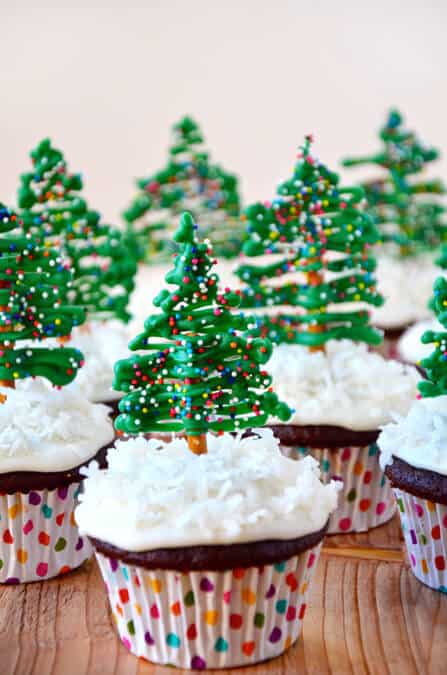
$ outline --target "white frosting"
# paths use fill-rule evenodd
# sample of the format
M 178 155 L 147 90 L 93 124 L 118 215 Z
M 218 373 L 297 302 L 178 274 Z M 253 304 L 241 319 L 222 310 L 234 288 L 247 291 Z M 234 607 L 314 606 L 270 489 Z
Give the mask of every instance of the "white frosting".
M 131 551 L 151 550 L 163 547 L 237 543 L 270 539 L 286 539 L 298 537 L 321 529 L 336 506 L 339 484 L 333 482 L 327 485 L 321 484 L 318 464 L 311 456 L 298 461 L 286 458 L 280 453 L 278 441 L 269 429 L 260 429 L 257 436 L 243 439 L 226 434 L 220 437 L 208 436 L 208 454 L 198 456 L 189 451 L 185 440 L 176 438 L 170 442 L 140 437 L 126 441 L 118 441 L 108 454 L 108 470 L 99 470 L 96 462 L 92 462 L 85 471 L 87 476 L 76 517 L 81 532 Z
M 120 398 L 120 393 L 112 389 L 112 384 L 114 373 L 114 365 L 117 360 L 131 356 L 127 346 L 130 340 L 129 329 L 121 322 L 116 320 L 106 321 L 89 321 L 86 325 L 73 329 L 72 338 L 66 345 L 79 348 L 85 357 L 85 363 L 76 376 L 75 384 L 80 388 L 86 398 L 93 402 L 103 402 L 112 401 Z
M 447 476 L 447 395 L 433 398 L 422 398 L 414 402 L 407 416 L 396 416 L 394 423 L 389 424 L 384 427 L 379 437 L 378 443 L 381 451 L 380 460 L 382 468 L 391 463 L 393 455 L 400 458 L 415 467 L 434 471 Z
M 425 331 L 430 330 L 438 331 L 444 330 L 441 324 L 435 319 L 422 321 L 415 324 L 405 331 L 405 332 L 399 340 L 397 346 L 399 357 L 403 360 L 409 363 L 417 363 L 422 359 L 430 355 L 434 348 L 434 344 L 422 344 L 421 338 Z
M 417 394 L 417 383 L 420 378 L 415 368 L 390 360 L 386 360 L 378 353 L 369 351 L 365 345 L 345 340 L 327 342 L 325 352 L 309 352 L 307 348 L 295 345 L 278 345 L 266 367 L 273 377 L 273 388 L 280 398 L 296 411 L 286 424 L 321 424 L 334 425 L 355 430 L 373 430 L 391 420 L 393 413 L 406 413 Z
M 381 307 L 371 309 L 373 323 L 383 328 L 397 328 L 430 317 L 428 303 L 433 293 L 433 285 L 436 278 L 443 273 L 435 265 L 433 256 L 426 254 L 415 257 L 403 258 L 393 257 L 382 253 L 378 258 L 378 264 L 375 274 L 378 281 L 378 288 L 386 300 Z
M 7 396 L 6 402 L 0 405 L 0 474 L 15 471 L 61 471 L 75 467 L 93 457 L 100 448 L 114 440 L 114 431 L 106 406 L 89 403 L 78 389 L 65 387 L 59 390 L 51 387 L 43 379 L 37 378 L 33 380 L 25 380 L 17 382 L 17 389 L 0 387 L 1 393 Z

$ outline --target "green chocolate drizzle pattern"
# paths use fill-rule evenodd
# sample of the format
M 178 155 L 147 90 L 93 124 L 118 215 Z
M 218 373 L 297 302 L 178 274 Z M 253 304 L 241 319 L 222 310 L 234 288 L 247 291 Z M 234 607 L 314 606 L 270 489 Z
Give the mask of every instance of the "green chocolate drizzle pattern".
M 20 229 L 21 221 L 1 203 L 0 206 L 0 380 L 10 382 L 28 377 L 43 376 L 55 385 L 62 386 L 72 381 L 83 361 L 83 356 L 79 350 L 71 348 L 45 348 L 37 344 L 47 338 L 60 338 L 69 336 L 73 327 L 83 323 L 86 317 L 82 308 L 66 304 L 66 297 L 72 281 L 72 273 L 53 249 L 39 247 L 30 234 L 25 234 Z M 16 343 L 21 340 L 31 340 L 38 345 L 19 348 Z
M 123 216 L 128 225 L 127 238 L 137 259 L 146 259 L 149 263 L 169 260 L 170 256 L 176 249 L 173 237 L 180 213 L 186 210 L 191 212 L 200 225 L 199 236 L 210 238 L 216 254 L 225 257 L 233 257 L 239 254 L 245 226 L 240 217 L 240 209 L 237 178 L 217 165 L 211 163 L 208 154 L 203 148 L 203 135 L 196 122 L 189 117 L 183 117 L 173 128 L 173 142 L 169 152 L 169 160 L 163 169 L 148 177 L 137 181 L 138 192 L 128 208 L 124 211 Z
M 246 256 L 275 255 L 275 260 L 270 264 L 242 264 L 235 272 L 246 285 L 242 292 L 241 307 L 252 309 L 277 307 L 278 311 L 273 315 L 258 316 L 254 335 L 266 336 L 276 343 L 292 343 L 320 348 L 327 340 L 347 338 L 375 345 L 381 341 L 381 334 L 369 325 L 369 311 L 349 307 L 340 311 L 337 306 L 349 303 L 365 303 L 378 306 L 384 301 L 376 290 L 376 282 L 374 277 L 375 259 L 370 253 L 370 247 L 378 242 L 379 234 L 370 217 L 362 211 L 363 190 L 359 188 L 344 188 L 339 186 L 339 176 L 310 154 L 312 138 L 307 136 L 292 177 L 278 187 L 278 197 L 270 203 L 256 203 L 246 209 L 249 237 L 243 249 Z M 291 272 L 302 272 L 302 281 L 285 280 L 281 285 L 271 282 Z
M 363 157 L 345 158 L 343 165 L 349 167 L 363 165 L 371 165 L 379 167 L 383 170 L 383 175 L 363 183 L 369 206 L 369 212 L 380 229 L 383 241 L 390 242 L 393 250 L 403 257 L 434 249 L 447 239 L 447 232 L 445 216 L 445 207 L 436 197 L 445 193 L 446 189 L 441 180 L 416 180 L 427 164 L 437 159 L 439 154 L 435 148 L 424 146 L 418 139 L 414 132 L 402 128 L 403 120 L 401 114 L 394 109 L 389 114 L 385 124 L 380 131 L 380 139 L 383 147 L 378 153 Z
M 79 193 L 83 186 L 81 175 L 69 173 L 62 151 L 53 148 L 49 139 L 43 139 L 31 153 L 33 171 L 22 175 L 18 198 L 24 230 L 31 233 L 40 244 L 60 247 L 62 254 L 73 268 L 74 278 L 69 297 L 73 303 L 84 307 L 90 319 L 103 319 L 116 318 L 126 323 L 130 318 L 127 308 L 130 295 L 134 287 L 134 277 L 136 273 L 136 263 L 119 230 L 101 222 L 100 214 L 90 209 Z
M 421 341 L 425 344 L 429 344 L 433 343 L 435 347 L 433 352 L 427 357 L 421 360 L 420 366 L 425 370 L 427 379 L 419 383 L 418 387 L 423 397 L 433 397 L 447 395 L 447 282 L 445 278 L 441 277 L 436 280 L 434 287 L 434 296 L 432 302 L 432 307 L 438 320 L 446 330 L 444 331 L 436 331 L 430 330 L 425 332 L 422 336 Z
M 160 312 L 149 317 L 145 323 L 145 331 L 130 342 L 129 349 L 147 351 L 147 355 L 140 354 L 117 362 L 115 369 L 114 389 L 127 392 L 119 404 L 120 414 L 115 423 L 117 429 L 127 433 L 150 432 L 175 432 L 184 431 L 191 436 L 198 436 L 208 431 L 219 432 L 230 431 L 263 425 L 271 414 L 286 422 L 291 411 L 270 391 L 271 377 L 260 367 L 267 362 L 271 354 L 272 346 L 269 340 L 244 336 L 250 320 L 234 310 L 240 302 L 239 294 L 228 291 L 222 292 L 218 289 L 219 277 L 211 271 L 214 264 L 209 244 L 198 239 L 196 226 L 191 215 L 184 213 L 174 238 L 181 249 L 175 258 L 174 267 L 166 276 L 166 282 L 175 286 L 175 290 L 163 289 L 153 302 Z

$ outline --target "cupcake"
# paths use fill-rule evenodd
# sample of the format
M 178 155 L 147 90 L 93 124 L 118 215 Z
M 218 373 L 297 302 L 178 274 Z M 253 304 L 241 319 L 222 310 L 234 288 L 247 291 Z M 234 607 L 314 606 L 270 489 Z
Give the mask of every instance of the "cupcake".
M 434 260 L 438 247 L 445 239 L 444 206 L 438 197 L 447 191 L 439 179 L 428 180 L 422 176 L 427 164 L 437 159 L 439 155 L 437 150 L 422 143 L 415 133 L 404 128 L 402 115 L 397 110 L 391 110 L 380 132 L 381 149 L 376 153 L 368 156 L 346 158 L 343 162 L 344 166 L 373 166 L 379 168 L 380 173 L 375 177 L 362 183 L 368 203 L 368 211 L 379 228 L 383 245 L 378 257 L 377 277 L 379 290 L 385 298 L 385 305 L 373 311 L 373 323 L 386 333 L 382 352 L 395 359 L 397 343 L 405 331 L 414 323 L 429 318 L 427 305 L 434 281 L 437 275 Z
M 92 405 L 66 387 L 74 378 L 84 359 L 78 350 L 61 346 L 54 349 L 43 345 L 54 339 L 67 339 L 72 329 L 86 319 L 83 310 L 66 302 L 72 279 L 71 271 L 65 266 L 55 250 L 49 247 L 40 248 L 32 236 L 21 231 L 21 221 L 4 206 L 0 207 L 0 370 L 0 583 L 19 583 L 54 577 L 78 566 L 91 555 L 91 547 L 79 535 L 73 516 L 81 479 L 78 467 L 95 456 L 102 447 L 113 440 L 114 434 L 105 407 Z M 61 390 L 50 389 L 49 382 Z
M 421 364 L 427 373 L 427 380 L 418 385 L 423 397 L 414 402 L 407 415 L 396 417 L 394 422 L 385 426 L 380 435 L 381 464 L 392 485 L 397 501 L 411 568 L 415 576 L 423 583 L 434 589 L 447 593 L 447 462 L 446 455 L 447 433 L 447 394 L 445 356 L 447 345 L 447 311 L 447 281 L 441 277 L 435 284 L 434 308 L 438 319 L 443 327 L 443 331 L 427 331 L 423 337 L 424 343 L 434 343 L 435 349 L 429 357 L 422 360 Z
M 136 262 L 127 247 L 122 233 L 115 228 L 103 222 L 99 213 L 90 209 L 82 196 L 83 183 L 80 175 L 70 173 L 67 163 L 61 151 L 53 147 L 49 139 L 43 139 L 31 153 L 33 165 L 31 173 L 22 174 L 18 198 L 24 230 L 45 246 L 57 244 L 63 257 L 73 270 L 73 281 L 68 293 L 68 300 L 73 304 L 84 308 L 87 314 L 86 323 L 72 333 L 73 345 L 83 352 L 85 359 L 84 367 L 79 376 L 78 385 L 91 402 L 107 403 L 116 413 L 120 393 L 112 390 L 113 365 L 117 359 L 125 357 L 128 353 L 126 324 L 131 318 L 128 307 L 136 272 Z
M 286 456 L 298 458 L 310 454 L 320 462 L 323 480 L 337 479 L 343 482 L 339 505 L 329 524 L 329 533 L 364 531 L 388 521 L 396 509 L 391 491 L 378 463 L 377 439 L 380 425 L 389 420 L 392 409 L 406 413 L 416 394 L 417 371 L 394 362 L 387 363 L 379 354 L 369 351 L 368 346 L 381 344 L 381 333 L 371 325 L 369 313 L 358 305 L 377 307 L 384 301 L 377 291 L 374 275 L 375 261 L 370 248 L 380 240 L 378 230 L 365 212 L 362 188 L 340 187 L 338 175 L 330 170 L 311 153 L 312 137 L 306 137 L 292 176 L 280 185 L 275 201 L 251 205 L 246 212 L 249 236 L 243 252 L 253 260 L 252 264 L 241 265 L 237 273 L 245 285 L 241 290 L 241 307 L 258 312 L 250 331 L 253 336 L 266 336 L 275 343 L 273 357 L 267 366 L 275 389 L 294 410 L 291 420 L 284 423 L 273 419 L 269 421 Z M 266 262 L 266 255 L 271 256 L 272 263 Z
M 44 580 L 66 573 L 79 566 L 93 554 L 89 541 L 80 535 L 74 519 L 74 510 L 77 504 L 82 480 L 81 467 L 94 458 L 104 467 L 106 449 L 114 440 L 114 432 L 106 406 L 90 403 L 82 395 L 68 387 L 55 391 L 38 378 L 34 381 L 19 382 L 16 389 L 0 388 L 0 396 L 6 398 L 0 409 L 0 583 L 19 583 Z
M 121 433 L 138 435 L 135 439 L 118 441 L 109 453 L 107 470 L 100 470 L 95 463 L 86 470 L 85 490 L 75 516 L 82 533 L 88 535 L 95 549 L 121 639 L 130 651 L 153 662 L 200 670 L 252 664 L 279 655 L 297 639 L 306 607 L 306 597 L 330 514 L 337 502 L 337 484 L 322 485 L 317 464 L 311 457 L 296 463 L 283 456 L 271 430 L 258 428 L 273 414 L 286 421 L 291 411 L 270 389 L 271 379 L 263 367 L 272 353 L 270 341 L 245 335 L 250 320 L 235 311 L 240 297 L 227 289 L 220 292 L 208 244 L 200 242 L 191 215 L 183 215 L 175 238 L 180 250 L 165 281 L 175 289 L 161 291 L 153 303 L 160 311 L 146 319 L 145 330 L 129 344 L 141 353 L 115 365 L 115 386 L 126 393 L 119 405 L 121 413 L 114 423 Z M 148 433 L 184 433 L 184 437 L 165 441 L 141 436 Z M 243 439 L 242 429 L 251 429 Z
M 88 535 L 93 545 L 106 586 L 114 619 L 123 644 L 134 654 L 154 662 L 192 669 L 225 668 L 252 664 L 279 655 L 297 640 L 306 610 L 309 586 L 317 564 L 329 514 L 336 506 L 337 492 L 335 483 L 322 486 L 317 463 L 311 457 L 295 462 L 282 456 L 271 430 L 264 429 L 245 439 L 227 434 L 207 437 L 208 454 L 198 455 L 189 452 L 186 439 L 174 439 L 170 442 L 140 438 L 118 442 L 108 454 L 108 470 L 102 471 L 94 464 L 89 466 L 80 505 L 75 512 L 82 533 Z
M 295 408 L 290 420 L 283 423 L 272 420 L 270 425 L 287 456 L 298 459 L 309 454 L 320 462 L 323 481 L 340 480 L 342 485 L 338 506 L 330 521 L 328 533 L 363 532 L 387 522 L 395 512 L 395 503 L 390 486 L 379 464 L 377 441 L 381 426 L 392 420 L 393 414 L 406 414 L 416 396 L 419 377 L 417 371 L 396 361 L 386 360 L 379 354 L 368 350 L 365 345 L 346 340 L 328 342 L 324 351 L 310 353 L 305 347 L 285 344 L 277 346 L 267 367 L 273 378 L 273 385 L 279 396 Z

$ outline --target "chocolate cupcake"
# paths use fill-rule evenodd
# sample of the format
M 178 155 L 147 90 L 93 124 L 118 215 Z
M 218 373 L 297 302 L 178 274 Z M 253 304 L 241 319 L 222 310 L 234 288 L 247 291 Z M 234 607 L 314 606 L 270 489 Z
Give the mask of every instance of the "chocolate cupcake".
M 422 399 L 415 402 L 407 416 L 400 418 L 394 423 L 384 427 L 379 439 L 382 466 L 392 485 L 397 501 L 411 568 L 415 576 L 423 583 L 434 589 L 447 592 L 447 483 L 447 395 Z
M 419 376 L 415 369 L 397 362 L 386 360 L 377 353 L 369 351 L 365 345 L 345 340 L 326 342 L 326 352 L 309 352 L 306 348 L 293 345 L 281 345 L 276 348 L 267 367 L 273 378 L 273 384 L 279 396 L 296 409 L 288 423 L 277 423 L 273 421 L 269 424 L 280 441 L 283 452 L 288 456 L 297 459 L 310 454 L 320 462 L 323 481 L 338 480 L 343 482 L 338 508 L 331 519 L 328 533 L 362 532 L 377 526 L 389 520 L 395 512 L 395 504 L 391 489 L 379 465 L 377 442 L 381 426 L 392 418 L 393 412 L 405 414 L 416 396 Z
M 48 579 L 76 568 L 91 556 L 92 550 L 88 541 L 79 535 L 73 514 L 78 498 L 81 479 L 80 467 L 95 457 L 104 466 L 105 448 L 114 440 L 114 432 L 105 406 L 91 404 L 73 390 L 67 387 L 59 391 L 53 390 L 41 380 L 19 382 L 17 390 L 1 387 L 1 395 L 8 395 L 0 410 L 0 583 L 19 583 Z
M 81 533 L 90 537 L 105 581 L 114 617 L 123 643 L 135 654 L 155 662 L 195 669 L 236 667 L 269 659 L 281 653 L 297 639 L 306 608 L 308 587 L 315 569 L 329 516 L 337 502 L 337 484 L 325 485 L 320 482 L 317 462 L 309 457 L 297 463 L 283 456 L 271 431 L 264 429 L 245 439 L 226 434 L 220 437 L 208 435 L 208 454 L 196 455 L 190 452 L 186 440 L 177 438 L 168 443 L 155 439 L 140 438 L 118 442 L 108 453 L 108 469 L 102 472 L 95 464 L 89 466 L 76 517 Z

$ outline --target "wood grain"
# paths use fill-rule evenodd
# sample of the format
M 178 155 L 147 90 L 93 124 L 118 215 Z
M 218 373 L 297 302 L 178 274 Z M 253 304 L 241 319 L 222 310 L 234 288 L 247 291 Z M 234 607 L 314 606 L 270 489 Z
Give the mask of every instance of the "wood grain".
M 346 674 L 361 675 L 440 675 L 447 671 L 447 597 L 421 585 L 413 576 L 402 556 L 401 542 L 395 521 L 368 534 L 328 538 L 314 582 L 301 638 L 282 658 L 238 671 L 246 675 L 288 675 L 295 672 L 304 675 Z M 153 665 L 130 655 L 119 642 L 110 618 L 107 598 L 96 562 L 92 561 L 81 569 L 61 579 L 15 587 L 0 586 L 0 675 L 172 675 L 176 670 Z M 225 675 L 236 671 L 220 671 Z

